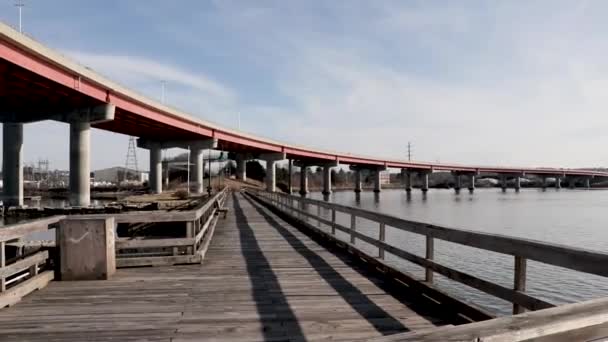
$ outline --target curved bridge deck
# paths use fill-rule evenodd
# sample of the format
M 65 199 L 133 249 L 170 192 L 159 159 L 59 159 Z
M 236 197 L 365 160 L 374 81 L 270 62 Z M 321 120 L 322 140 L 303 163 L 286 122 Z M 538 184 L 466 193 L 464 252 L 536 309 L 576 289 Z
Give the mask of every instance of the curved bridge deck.
M 219 221 L 214 238 L 203 265 L 120 269 L 111 281 L 53 282 L 46 288 L 28 296 L 15 306 L 0 311 L 0 341 L 14 340 L 23 341 L 108 340 L 131 341 L 264 341 L 357 340 L 402 332 L 423 330 L 452 323 L 451 318 L 440 314 L 441 310 L 426 299 L 393 287 L 365 269 L 352 257 L 343 253 L 330 251 L 249 198 L 237 193 L 230 196 L 226 204 L 229 209 L 227 219 Z

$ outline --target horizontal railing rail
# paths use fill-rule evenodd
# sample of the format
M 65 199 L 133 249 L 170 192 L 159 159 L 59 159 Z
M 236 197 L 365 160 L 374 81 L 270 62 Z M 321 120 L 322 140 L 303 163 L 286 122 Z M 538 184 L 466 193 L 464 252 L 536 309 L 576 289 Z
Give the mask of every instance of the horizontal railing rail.
M 484 341 L 508 341 L 512 342 L 525 341 L 551 342 L 562 341 L 605 341 L 608 334 L 608 298 L 602 298 L 579 303 L 568 304 L 546 310 L 523 313 L 519 315 L 503 317 L 480 322 L 456 326 L 441 327 L 424 331 L 397 334 L 365 340 L 372 342 L 404 342 L 469 341 L 473 342 Z
M 117 267 L 126 267 L 152 265 L 166 265 L 192 263 L 197 263 L 202 261 L 207 250 L 219 214 L 223 207 L 228 189 L 224 188 L 209 199 L 199 208 L 190 211 L 176 212 L 161 211 L 128 213 L 102 216 L 113 216 L 116 223 L 142 224 L 151 223 L 174 223 L 177 229 L 185 229 L 185 237 L 155 238 L 118 238 L 115 243 Z M 90 215 L 92 219 L 101 215 Z
M 54 278 L 54 274 L 48 265 L 50 259 L 48 250 L 39 249 L 23 253 L 18 242 L 22 239 L 33 233 L 44 232 L 57 225 L 66 216 L 54 216 L 46 218 L 15 224 L 8 225 L 0 228 L 0 308 L 12 305 L 18 302 L 21 298 L 35 290 L 43 288 Z
M 354 248 L 358 239 L 378 248 L 378 258 L 383 260 L 386 252 L 425 268 L 425 282 L 432 284 L 434 272 L 450 279 L 512 303 L 514 315 L 526 311 L 550 308 L 556 305 L 534 297 L 526 293 L 526 276 L 527 260 L 532 260 L 577 271 L 608 277 L 608 254 L 584 249 L 532 240 L 444 227 L 404 219 L 393 216 L 318 200 L 277 193 L 272 193 L 256 190 L 248 190 L 279 210 L 298 219 L 306 221 L 310 219 L 331 228 L 331 234 L 335 236 L 337 229 L 350 235 L 349 244 Z M 434 260 L 434 243 L 436 239 L 503 254 L 512 255 L 514 259 L 514 285 L 512 289 L 441 264 Z M 385 241 L 387 227 L 425 236 L 425 258 L 390 244 Z M 358 231 L 357 222 L 358 217 L 378 223 L 378 238 L 371 237 Z M 336 223 L 336 213 L 340 213 L 350 215 L 350 227 Z M 331 220 L 321 216 L 321 207 L 331 212 Z M 316 215 L 305 209 L 306 206 L 317 206 Z

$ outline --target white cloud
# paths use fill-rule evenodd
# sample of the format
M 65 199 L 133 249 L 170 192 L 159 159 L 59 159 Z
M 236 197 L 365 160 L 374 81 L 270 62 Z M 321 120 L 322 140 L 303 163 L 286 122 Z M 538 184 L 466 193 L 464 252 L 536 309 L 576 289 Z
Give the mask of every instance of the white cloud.
M 76 60 L 114 79 L 118 79 L 127 83 L 141 83 L 142 80 L 159 82 L 163 80 L 171 83 L 185 86 L 209 96 L 218 97 L 225 101 L 234 101 L 236 97 L 232 90 L 204 75 L 194 73 L 172 65 L 164 64 L 149 58 L 136 56 L 108 54 L 95 54 L 78 51 L 66 51 L 67 55 L 71 56 Z

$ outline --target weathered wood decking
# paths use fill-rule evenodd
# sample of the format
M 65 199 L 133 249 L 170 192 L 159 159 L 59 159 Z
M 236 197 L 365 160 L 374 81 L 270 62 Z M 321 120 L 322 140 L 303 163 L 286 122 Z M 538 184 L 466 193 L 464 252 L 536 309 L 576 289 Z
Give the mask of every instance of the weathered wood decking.
M 253 341 L 354 340 L 403 332 L 422 330 L 453 323 L 449 317 L 439 315 L 440 310 L 428 300 L 392 286 L 373 275 L 348 256 L 329 251 L 255 202 L 239 194 L 233 194 L 226 204 L 230 209 L 226 220 L 220 220 L 203 265 L 120 269 L 111 281 L 52 282 L 47 288 L 30 295 L 13 307 L 0 310 L 0 341 L 106 340 L 127 341 L 133 340 L 174 341 Z

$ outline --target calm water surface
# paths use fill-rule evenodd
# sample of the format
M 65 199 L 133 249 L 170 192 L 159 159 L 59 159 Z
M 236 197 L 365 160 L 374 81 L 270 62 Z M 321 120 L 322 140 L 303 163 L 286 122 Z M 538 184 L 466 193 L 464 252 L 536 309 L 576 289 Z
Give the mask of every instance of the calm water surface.
M 370 192 L 364 192 L 357 196 L 351 191 L 335 192 L 329 199 L 333 202 L 402 217 L 408 219 L 451 227 L 545 241 L 607 252 L 608 248 L 608 190 L 562 190 L 549 189 L 545 192 L 535 189 L 526 189 L 516 194 L 513 190 L 503 193 L 498 189 L 477 189 L 473 195 L 465 191 L 456 196 L 452 190 L 430 189 L 425 200 L 420 191 L 414 190 L 409 198 L 404 190 L 385 190 L 378 196 Z M 527 274 L 527 290 L 534 296 L 556 304 L 579 301 L 608 295 L 608 279 L 535 262 L 529 260 Z M 445 265 L 497 283 L 512 288 L 513 284 L 513 257 L 443 241 L 435 240 L 435 259 Z M 474 303 L 493 312 L 505 314 L 510 313 L 511 304 L 436 275 L 436 283 L 442 289 L 466 301 Z M 386 234 L 387 242 L 424 257 L 424 237 L 387 227 Z M 423 278 L 423 268 L 389 255 L 386 260 L 397 265 L 417 277 Z M 377 238 L 377 223 L 358 218 L 357 229 Z M 337 222 L 350 226 L 350 216 L 337 214 Z M 360 245 L 371 253 L 378 253 L 376 248 L 359 241 Z M 312 193 L 310 198 L 323 199 L 320 193 Z M 349 239 L 343 233 L 342 238 Z

